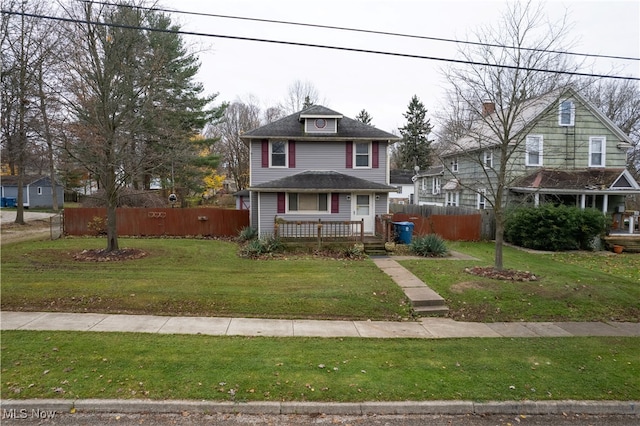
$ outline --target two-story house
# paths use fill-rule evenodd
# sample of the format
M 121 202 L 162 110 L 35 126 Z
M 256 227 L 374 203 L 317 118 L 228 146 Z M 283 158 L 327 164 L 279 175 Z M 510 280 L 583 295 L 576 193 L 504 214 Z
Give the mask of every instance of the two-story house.
M 391 134 L 347 117 L 323 106 L 313 106 L 309 108 L 243 134 L 242 139 L 250 148 L 250 222 L 260 235 L 272 234 L 277 219 L 288 221 L 356 222 L 363 225 L 357 231 L 370 235 L 375 233 L 375 216 L 388 213 L 389 193 L 397 191 L 397 187 L 389 185 L 389 165 L 388 152 L 389 144 L 400 139 Z M 323 232 L 328 232 L 332 227 L 326 226 Z
M 640 194 L 640 185 L 626 169 L 627 153 L 633 142 L 616 125 L 575 90 L 567 88 L 524 102 L 511 130 L 512 141 L 509 145 L 510 156 L 506 162 L 505 203 L 525 203 L 535 206 L 544 201 L 600 209 L 606 214 L 624 209 L 626 195 Z M 473 127 L 473 132 L 447 147 L 442 157 L 443 174 L 425 173 L 419 176 L 419 203 L 434 204 L 482 209 L 490 209 L 498 183 L 497 175 L 501 162 L 499 144 L 488 124 L 499 122 L 495 108 L 487 104 L 485 117 Z

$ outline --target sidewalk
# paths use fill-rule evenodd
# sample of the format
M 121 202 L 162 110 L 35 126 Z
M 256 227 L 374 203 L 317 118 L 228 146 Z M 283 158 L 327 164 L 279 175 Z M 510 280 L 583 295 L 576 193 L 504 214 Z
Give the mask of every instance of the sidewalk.
M 87 313 L 17 312 L 2 311 L 0 315 L 0 330 L 48 330 L 114 332 L 137 332 L 167 334 L 195 334 L 219 336 L 317 337 L 402 338 L 413 338 L 434 339 L 438 338 L 557 337 L 586 336 L 631 336 L 640 337 L 640 323 L 580 322 L 551 322 L 483 323 L 461 322 L 446 318 L 422 318 L 415 322 L 351 321 L 294 320 L 208 317 L 181 317 L 138 315 L 118 315 Z

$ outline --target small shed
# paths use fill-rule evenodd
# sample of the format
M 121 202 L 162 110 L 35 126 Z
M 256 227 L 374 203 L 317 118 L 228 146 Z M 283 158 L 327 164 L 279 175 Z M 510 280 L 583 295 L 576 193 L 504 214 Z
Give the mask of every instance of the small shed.
M 233 194 L 236 200 L 236 209 L 239 210 L 250 210 L 250 191 L 246 190 L 243 190 L 236 192 Z
M 25 175 L 23 183 L 23 206 L 26 208 L 34 208 L 49 209 L 53 208 L 53 190 L 56 190 L 57 198 L 60 208 L 64 200 L 64 187 L 55 181 L 53 186 L 50 177 L 46 176 Z M 18 176 L 9 176 L 0 176 L 0 195 L 3 200 L 17 200 L 18 192 Z M 2 203 L 3 207 L 10 205 L 6 203 Z

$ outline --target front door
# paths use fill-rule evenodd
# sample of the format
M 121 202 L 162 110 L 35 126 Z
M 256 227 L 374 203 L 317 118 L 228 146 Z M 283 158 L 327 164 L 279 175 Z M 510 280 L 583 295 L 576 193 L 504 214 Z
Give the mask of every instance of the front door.
M 364 234 L 374 234 L 374 211 L 373 198 L 372 194 L 365 194 L 355 193 L 351 195 L 352 209 L 351 221 L 359 221 L 364 220 Z M 355 231 L 357 228 L 353 227 Z

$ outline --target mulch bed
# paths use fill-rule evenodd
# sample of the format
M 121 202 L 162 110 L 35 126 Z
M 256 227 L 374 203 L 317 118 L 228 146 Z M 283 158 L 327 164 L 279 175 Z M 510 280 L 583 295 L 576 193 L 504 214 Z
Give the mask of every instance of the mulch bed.
M 139 259 L 148 255 L 148 253 L 140 249 L 126 248 L 124 249 L 114 250 L 109 252 L 104 249 L 98 249 L 84 250 L 81 252 L 74 255 L 74 259 L 80 261 L 106 262 L 115 261 L 121 261 Z
M 533 281 L 537 281 L 538 277 L 534 274 L 528 271 L 520 271 L 508 269 L 501 270 L 497 270 L 493 267 L 481 267 L 477 266 L 475 267 L 465 268 L 464 272 L 477 276 L 501 280 L 516 281 L 526 282 Z

